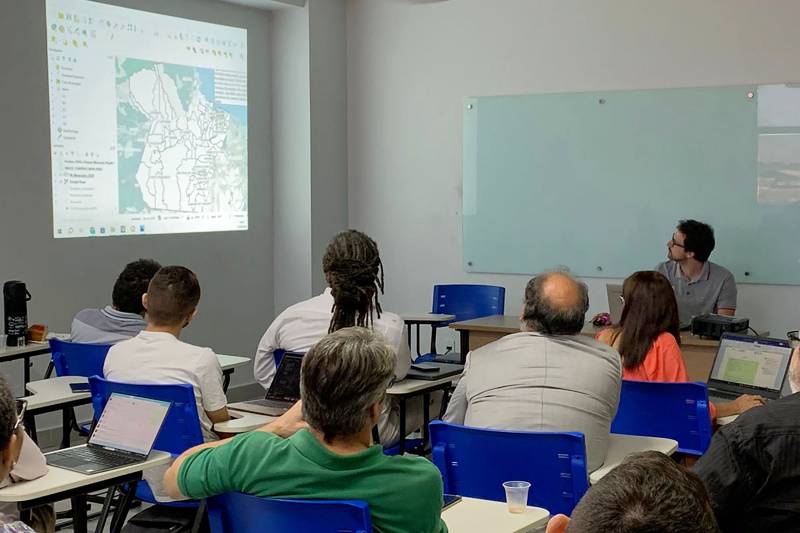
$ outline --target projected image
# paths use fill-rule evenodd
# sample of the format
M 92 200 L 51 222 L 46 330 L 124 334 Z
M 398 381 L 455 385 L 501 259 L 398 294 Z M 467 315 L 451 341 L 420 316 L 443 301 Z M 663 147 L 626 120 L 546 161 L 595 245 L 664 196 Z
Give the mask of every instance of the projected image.
M 69 237 L 247 230 L 247 92 L 246 30 L 147 13 L 83 0 L 47 0 L 52 150 L 54 237 Z

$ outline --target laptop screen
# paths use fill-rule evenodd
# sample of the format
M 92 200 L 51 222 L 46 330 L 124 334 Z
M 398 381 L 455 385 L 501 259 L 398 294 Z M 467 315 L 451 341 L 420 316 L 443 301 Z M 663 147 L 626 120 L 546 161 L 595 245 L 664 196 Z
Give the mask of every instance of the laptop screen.
M 89 440 L 90 444 L 146 455 L 149 453 L 169 410 L 171 403 L 116 393 L 112 393 Z
M 779 391 L 783 383 L 791 357 L 792 349 L 788 342 L 778 339 L 770 339 L 744 336 L 724 335 L 721 340 L 720 345 L 711 373 L 710 380 L 727 383 Z
M 278 368 L 274 379 L 267 393 L 267 399 L 296 400 L 300 398 L 300 375 L 302 360 L 302 356 L 288 353 L 284 355 Z

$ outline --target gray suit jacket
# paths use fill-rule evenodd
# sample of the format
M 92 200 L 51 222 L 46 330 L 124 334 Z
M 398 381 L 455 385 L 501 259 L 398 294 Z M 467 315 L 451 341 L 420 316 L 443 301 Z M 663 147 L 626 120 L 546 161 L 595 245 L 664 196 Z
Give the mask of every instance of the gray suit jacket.
M 444 420 L 452 423 L 497 429 L 540 431 L 573 431 L 585 433 L 589 472 L 599 468 L 605 459 L 611 422 L 617 412 L 622 374 L 620 356 L 614 349 L 585 336 L 548 336 L 534 332 L 522 332 L 506 336 L 468 354 L 464 371 L 450 402 Z

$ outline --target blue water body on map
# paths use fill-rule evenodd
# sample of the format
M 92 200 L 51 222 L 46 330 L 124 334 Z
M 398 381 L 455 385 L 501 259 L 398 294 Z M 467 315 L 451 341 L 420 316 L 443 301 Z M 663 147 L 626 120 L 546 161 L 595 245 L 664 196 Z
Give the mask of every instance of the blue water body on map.
M 222 110 L 228 113 L 245 128 L 247 125 L 247 110 L 246 106 L 227 104 L 222 104 L 216 101 L 215 92 L 214 73 L 213 69 L 198 68 L 196 69 L 199 80 L 199 89 L 209 102 L 213 102 L 214 107 Z

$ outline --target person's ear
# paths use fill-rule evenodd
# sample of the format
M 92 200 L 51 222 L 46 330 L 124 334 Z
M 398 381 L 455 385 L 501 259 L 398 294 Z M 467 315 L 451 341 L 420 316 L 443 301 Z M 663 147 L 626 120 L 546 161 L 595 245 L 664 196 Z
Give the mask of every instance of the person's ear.
M 22 441 L 18 431 L 12 432 L 12 434 L 6 446 L 2 451 L 0 458 L 2 464 L 0 474 L 4 479 L 14 466 L 19 457 L 21 449 Z
M 520 312 L 519 319 L 521 322 L 524 321 L 525 309 L 525 304 L 523 304 L 521 309 Z
M 383 409 L 383 400 L 377 402 L 370 406 L 369 410 L 370 414 L 371 425 L 374 426 L 377 422 Z
M 562 533 L 566 532 L 570 521 L 570 518 L 562 514 L 558 514 L 550 518 L 546 528 L 545 533 Z
M 185 321 L 183 326 L 184 328 L 189 325 L 192 320 L 194 319 L 198 312 L 198 308 L 195 308 L 189 315 Z
M 143 293 L 141 299 L 142 305 L 146 311 L 148 308 L 148 295 L 147 293 Z

